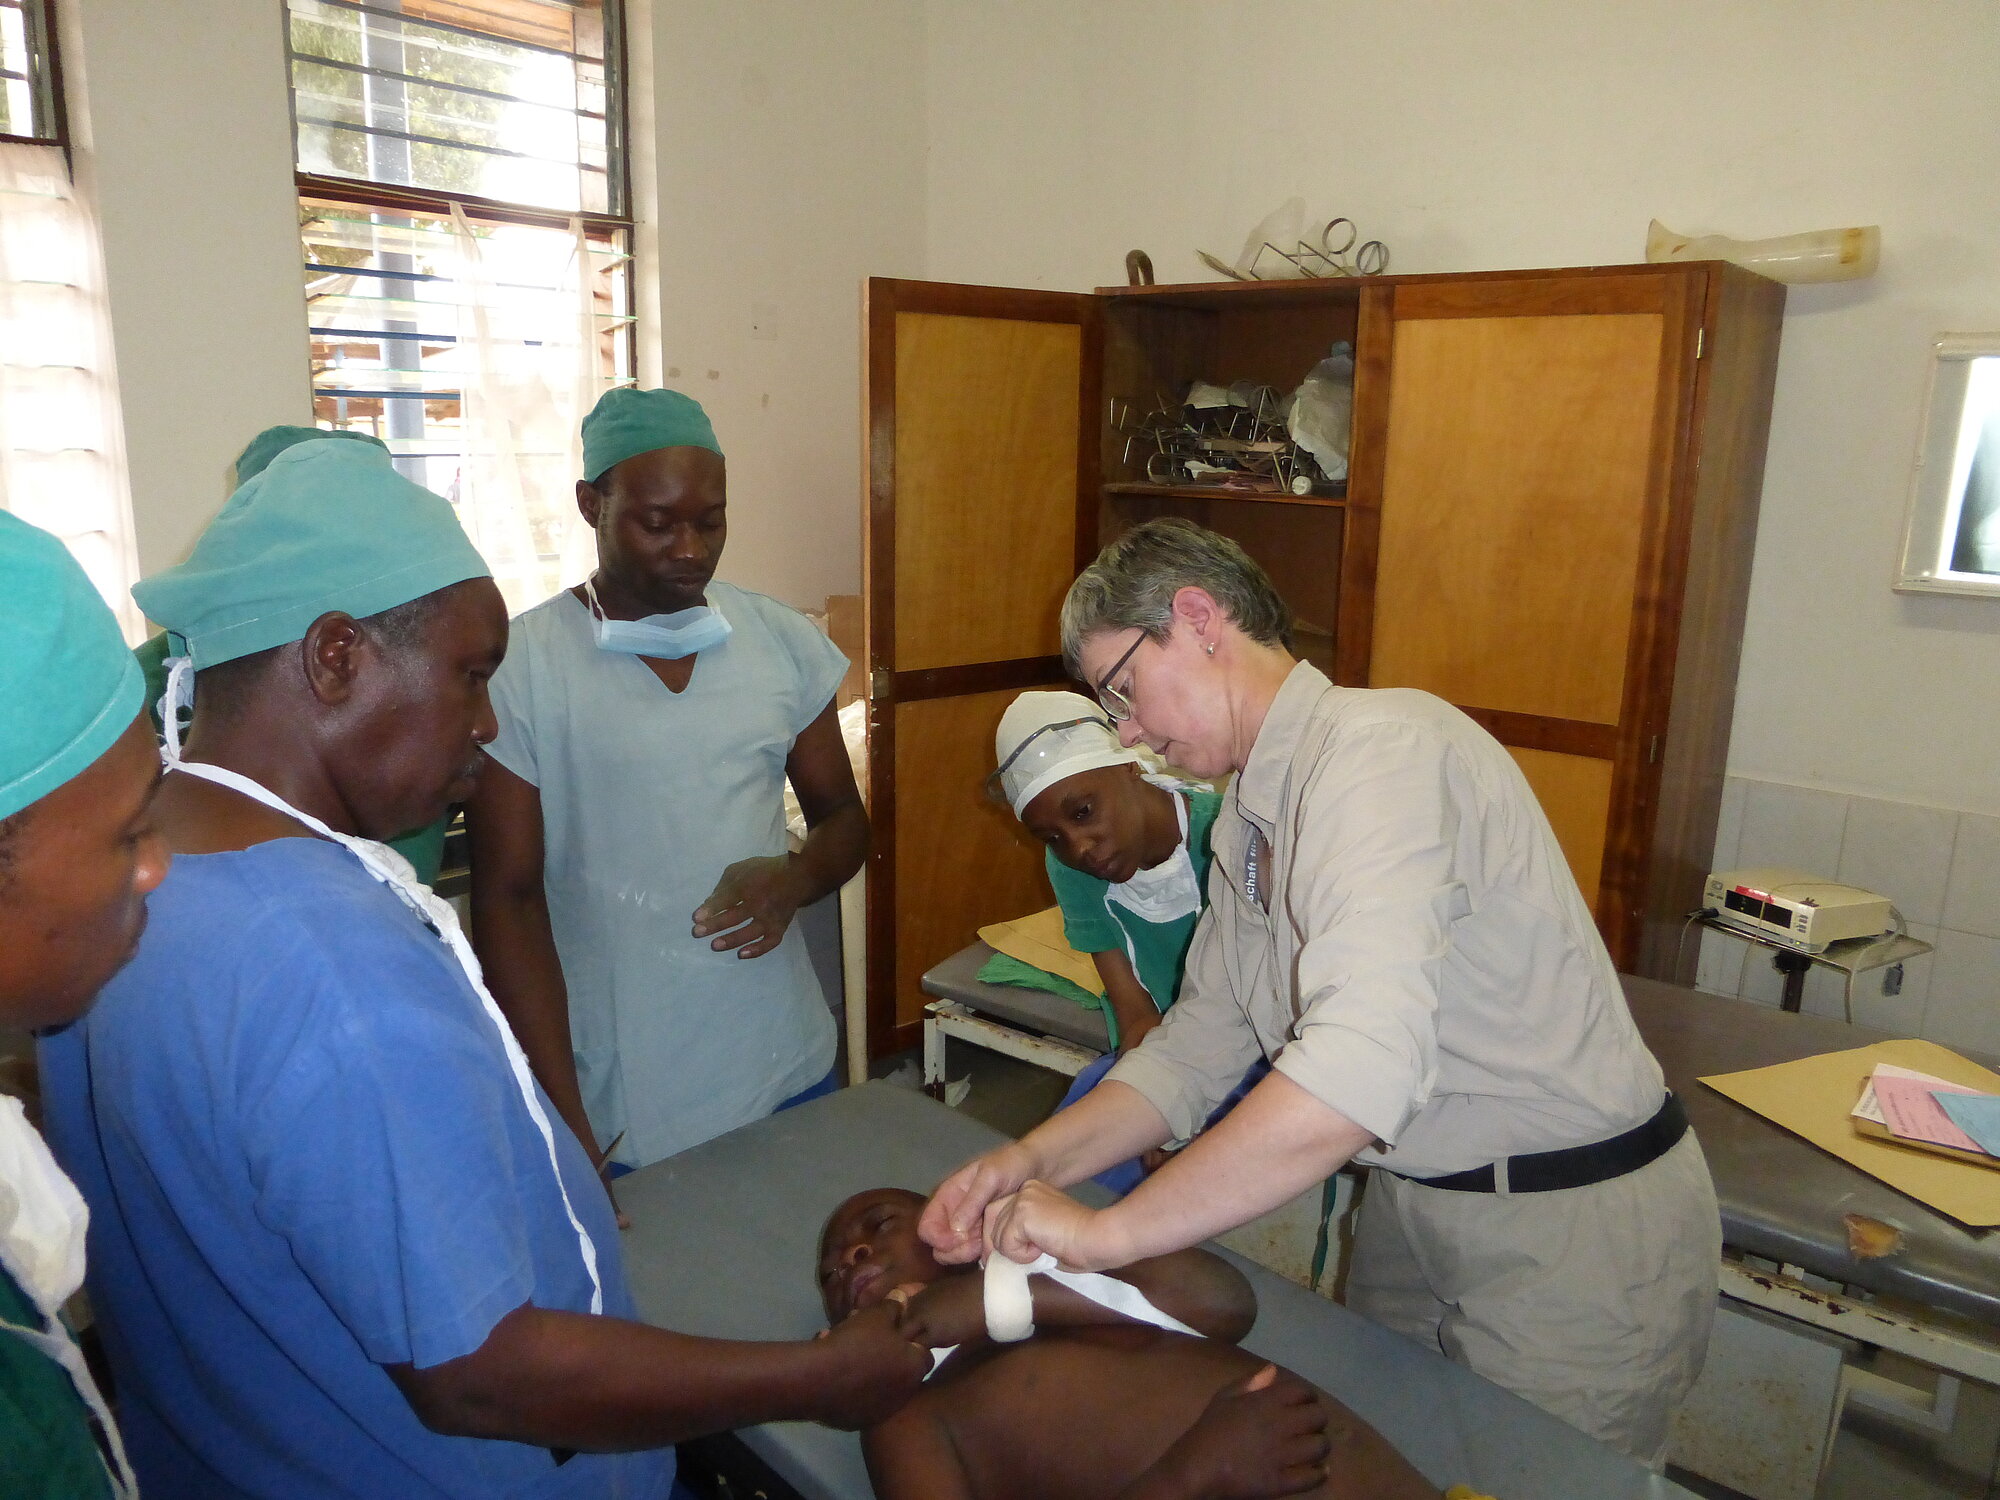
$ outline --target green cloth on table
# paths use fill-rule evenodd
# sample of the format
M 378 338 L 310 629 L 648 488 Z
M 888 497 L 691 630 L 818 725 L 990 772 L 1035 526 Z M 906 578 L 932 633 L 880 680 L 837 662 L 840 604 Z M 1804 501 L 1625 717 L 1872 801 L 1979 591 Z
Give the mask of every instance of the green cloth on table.
M 1039 990 L 1056 995 L 1091 1010 L 1108 1010 L 1105 1000 L 1067 979 L 997 951 L 977 971 L 976 978 L 982 982 Z
M 65 1369 L 19 1337 L 0 1331 L 0 1495 L 48 1500 L 99 1500 L 112 1494 L 110 1480 L 94 1436 L 89 1410 Z M 4 1269 L 0 1269 L 0 1321 L 39 1330 L 46 1326 L 40 1312 Z
M 419 880 L 428 885 L 435 885 L 441 869 L 446 832 L 450 819 L 448 815 L 429 826 L 389 841 L 390 846 L 411 863 Z M 169 636 L 162 631 L 133 650 L 144 676 L 146 705 L 155 733 L 165 734 L 158 706 L 165 692 L 167 671 L 165 663 L 169 655 Z
M 995 952 L 977 971 L 975 977 L 981 982 L 1042 991 L 1077 1004 L 1086 1009 L 1101 1012 L 1105 1018 L 1111 1050 L 1115 1050 L 1119 1041 L 1117 1019 L 1107 1000 L 1062 977 L 1003 953 Z
M 1151 923 L 1108 899 L 1109 883 L 1062 864 L 1051 849 L 1045 857 L 1049 880 L 1063 914 L 1065 934 L 1071 947 L 1082 953 L 1123 952 L 1131 959 L 1136 976 L 1162 1013 L 1174 1002 L 1199 913 L 1192 913 L 1168 923 Z M 1211 835 L 1223 795 L 1201 787 L 1173 793 L 1188 798 L 1188 847 L 1196 879 L 1204 893 L 1212 856 Z

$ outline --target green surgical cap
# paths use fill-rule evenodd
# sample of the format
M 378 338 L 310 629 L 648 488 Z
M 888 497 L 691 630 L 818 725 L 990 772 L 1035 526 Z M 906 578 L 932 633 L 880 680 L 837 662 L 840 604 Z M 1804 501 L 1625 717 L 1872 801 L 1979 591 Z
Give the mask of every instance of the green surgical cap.
M 266 429 L 253 438 L 236 460 L 234 468 L 235 484 L 240 486 L 261 473 L 279 453 L 300 443 L 330 438 L 356 440 L 387 450 L 381 440 L 370 434 L 344 430 L 331 430 L 308 426 L 278 425 Z
M 621 388 L 605 392 L 582 423 L 584 478 L 593 483 L 612 467 L 631 457 L 668 447 L 687 446 L 705 448 L 719 455 L 723 454 L 708 418 L 700 404 L 684 394 L 666 389 L 644 390 Z
M 184 563 L 138 583 L 132 593 L 144 612 L 183 643 L 196 671 L 302 639 L 315 619 L 335 610 L 363 619 L 468 579 L 490 576 L 490 570 L 468 539 L 447 501 L 397 474 L 387 451 L 369 444 L 317 439 L 279 451 L 263 471 L 235 491 Z
M 59 539 L 5 512 L 0 512 L 0 818 L 11 816 L 71 780 L 101 757 L 136 719 L 144 700 L 143 677 L 112 613 L 92 583 Z

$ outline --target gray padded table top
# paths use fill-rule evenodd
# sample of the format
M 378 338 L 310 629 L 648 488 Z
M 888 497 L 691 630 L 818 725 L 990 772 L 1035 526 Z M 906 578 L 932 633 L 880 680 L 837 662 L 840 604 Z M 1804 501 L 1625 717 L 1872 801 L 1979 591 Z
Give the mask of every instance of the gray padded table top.
M 1109 1030 L 1104 1014 L 1050 993 L 1009 985 L 996 985 L 979 981 L 976 973 L 995 951 L 981 940 L 939 963 L 921 977 L 920 988 L 933 997 L 957 1001 L 983 1014 L 1103 1053 L 1110 1050 Z
M 1786 1012 L 1628 976 L 1623 980 L 1635 1021 L 1686 1106 L 1715 1178 L 1727 1243 L 1751 1254 L 1793 1263 L 1818 1275 L 2000 1326 L 2000 1235 L 1967 1228 L 1814 1146 L 1697 1081 L 1699 1077 L 1760 1067 L 1885 1040 L 1887 1034 L 1824 1018 Z M 1848 1212 L 1882 1220 L 1903 1230 L 1904 1248 L 1894 1256 L 1859 1261 L 1850 1254 L 1842 1216 Z
M 885 1184 L 927 1191 L 944 1173 L 1002 1138 L 979 1123 L 916 1092 L 874 1083 L 845 1090 L 748 1126 L 622 1179 L 618 1191 L 634 1226 L 622 1238 L 626 1267 L 642 1316 L 657 1324 L 703 1335 L 755 1339 L 804 1338 L 823 1325 L 813 1270 L 817 1232 L 830 1209 L 854 1191 Z M 1688 1500 L 1687 1493 L 1490 1383 L 1318 1296 L 1232 1256 L 1256 1287 L 1261 1315 L 1245 1345 L 1333 1391 L 1380 1430 L 1441 1488 L 1462 1481 L 1505 1500 Z M 867 1500 L 871 1493 L 856 1437 L 808 1424 L 779 1423 L 742 1432 L 749 1446 L 809 1500 Z

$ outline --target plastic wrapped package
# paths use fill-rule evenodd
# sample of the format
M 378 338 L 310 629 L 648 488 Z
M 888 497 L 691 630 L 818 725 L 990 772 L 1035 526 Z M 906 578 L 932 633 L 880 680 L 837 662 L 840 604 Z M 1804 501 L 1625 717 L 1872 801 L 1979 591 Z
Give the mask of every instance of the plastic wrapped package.
M 1343 340 L 1334 344 L 1328 357 L 1319 362 L 1304 380 L 1293 398 L 1287 426 L 1292 438 L 1313 457 L 1328 481 L 1338 483 L 1347 479 L 1352 416 L 1355 362 L 1352 344 Z

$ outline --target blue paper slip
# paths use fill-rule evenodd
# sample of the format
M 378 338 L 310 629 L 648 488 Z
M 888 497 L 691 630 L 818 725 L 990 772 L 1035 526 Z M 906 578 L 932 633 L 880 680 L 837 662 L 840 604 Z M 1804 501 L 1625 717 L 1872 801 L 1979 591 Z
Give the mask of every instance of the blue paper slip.
M 1958 1094 L 1938 1092 L 1932 1095 L 1956 1125 L 1970 1136 L 1990 1155 L 2000 1156 L 2000 1096 L 1989 1094 Z

